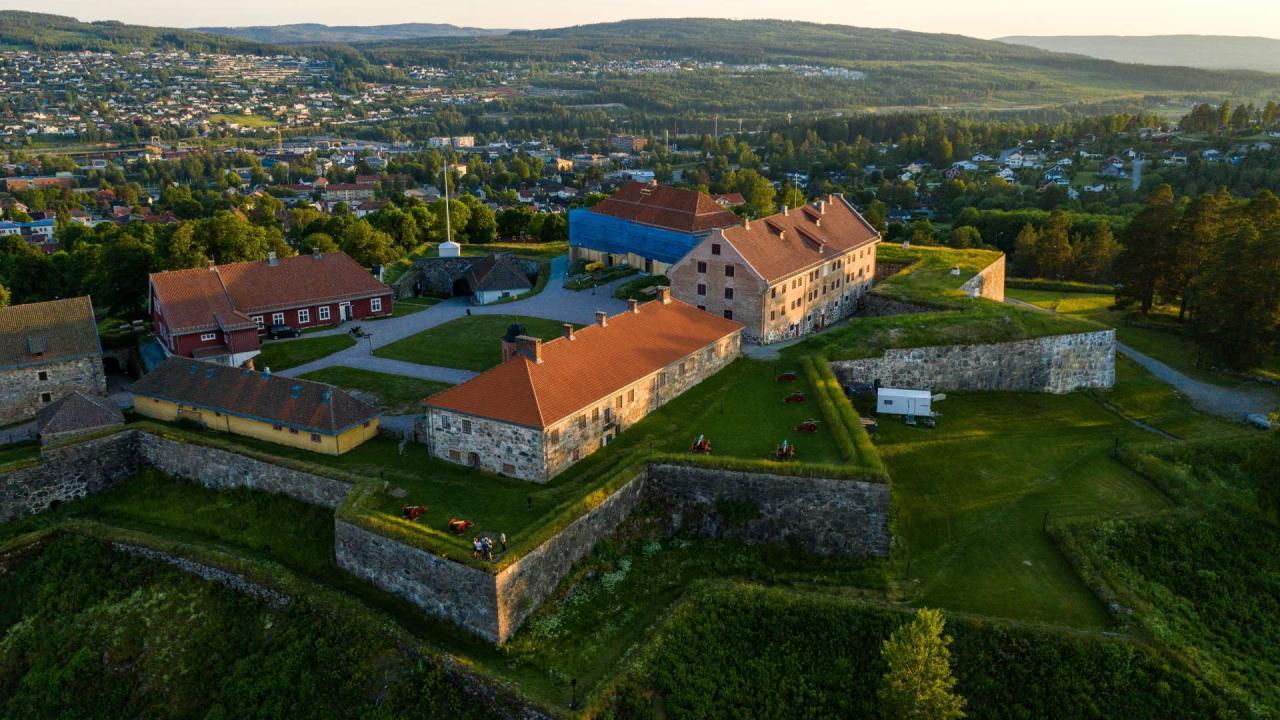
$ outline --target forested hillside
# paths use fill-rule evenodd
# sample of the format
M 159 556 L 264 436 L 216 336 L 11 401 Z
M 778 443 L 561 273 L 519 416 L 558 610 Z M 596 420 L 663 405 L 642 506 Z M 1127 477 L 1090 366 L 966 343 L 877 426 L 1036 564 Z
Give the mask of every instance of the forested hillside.
M 248 54 L 277 54 L 288 51 L 262 43 L 216 36 L 188 30 L 131 25 L 113 21 L 82 22 L 74 18 L 48 14 L 0 9 L 0 50 L 27 49 L 50 51 L 117 51 L 177 49 L 195 52 L 218 52 Z
M 1123 36 L 1099 35 L 1095 36 L 1012 36 L 997 39 L 1003 42 L 1055 52 L 1072 53 L 1121 62 L 1155 65 L 1169 65 L 1216 69 L 1239 69 L 1269 72 L 1280 72 L 1280 40 L 1271 38 L 1200 35 Z
M 510 31 L 492 29 L 468 27 L 437 23 L 410 23 L 364 26 L 332 26 L 315 23 L 301 23 L 274 26 L 220 27 L 206 27 L 194 28 L 198 32 L 275 44 L 312 43 L 359 43 L 431 37 L 468 37 L 501 35 Z

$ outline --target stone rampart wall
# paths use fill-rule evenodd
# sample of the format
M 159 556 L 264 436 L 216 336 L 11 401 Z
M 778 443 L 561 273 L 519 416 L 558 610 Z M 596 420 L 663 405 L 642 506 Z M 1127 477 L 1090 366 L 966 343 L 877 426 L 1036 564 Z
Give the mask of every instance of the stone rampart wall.
M 1005 302 L 1006 256 L 1001 255 L 998 260 L 982 270 L 972 278 L 964 283 L 960 288 L 967 294 L 974 297 L 980 297 L 997 302 Z
M 0 475 L 0 523 L 46 510 L 54 504 L 74 500 L 108 489 L 117 482 L 137 473 L 141 469 L 133 433 L 119 433 L 71 445 L 41 448 L 42 463 Z
M 997 344 L 938 346 L 887 350 L 882 357 L 831 362 L 833 371 L 843 384 L 879 382 L 887 387 L 959 391 L 1023 391 L 1062 394 L 1082 389 L 1111 388 L 1115 381 L 1115 338 L 1114 329 L 1095 332 L 1054 336 Z
M 860 555 L 887 556 L 889 549 L 890 488 L 888 484 L 844 479 L 801 477 L 731 471 L 693 466 L 657 464 L 650 466 L 647 478 L 647 496 L 671 501 L 675 524 L 708 537 L 732 539 L 750 544 L 774 544 L 794 542 L 810 553 L 821 555 Z

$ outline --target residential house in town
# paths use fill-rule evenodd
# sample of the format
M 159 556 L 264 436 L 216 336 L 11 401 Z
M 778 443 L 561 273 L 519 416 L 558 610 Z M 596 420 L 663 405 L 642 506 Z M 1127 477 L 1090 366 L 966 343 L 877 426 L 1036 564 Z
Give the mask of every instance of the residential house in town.
M 668 271 L 674 296 L 683 302 L 744 325 L 743 338 L 749 342 L 766 344 L 807 334 L 851 315 L 872 284 L 876 267 L 876 246 L 880 240 L 879 234 L 842 196 L 832 195 L 821 201 L 714 232 Z
M 287 325 L 300 329 L 392 315 L 392 290 L 343 252 L 276 258 L 273 253 L 267 260 L 228 264 L 151 274 L 149 300 L 156 337 L 168 354 L 236 365 L 245 364 L 260 352 L 259 335 L 272 325 Z
M 627 264 L 648 273 L 662 273 L 715 230 L 732 226 L 741 222 L 736 215 L 718 204 L 708 194 L 654 184 L 631 182 L 621 187 L 615 194 L 592 207 L 571 210 L 569 214 L 570 251 L 572 260 L 600 261 L 608 265 Z
M 0 425 L 31 418 L 42 408 L 75 391 L 98 395 L 106 395 L 106 381 L 101 357 L 102 351 L 90 297 L 73 298 L 0 308 Z
M 741 325 L 672 299 L 667 288 L 661 288 L 657 300 L 642 304 L 632 300 L 628 311 L 612 317 L 599 312 L 595 324 L 576 330 L 567 324 L 563 337 L 547 342 L 526 335 L 504 338 L 504 362 L 470 380 L 428 398 L 416 432 L 438 458 L 542 484 L 609 443 L 626 428 L 729 364 L 740 355 Z
M 326 384 L 178 357 L 170 357 L 130 387 L 134 411 L 140 415 L 169 422 L 188 422 L 206 429 L 245 436 L 324 454 L 337 455 L 345 453 L 377 435 L 380 415 L 377 409 L 340 389 Z

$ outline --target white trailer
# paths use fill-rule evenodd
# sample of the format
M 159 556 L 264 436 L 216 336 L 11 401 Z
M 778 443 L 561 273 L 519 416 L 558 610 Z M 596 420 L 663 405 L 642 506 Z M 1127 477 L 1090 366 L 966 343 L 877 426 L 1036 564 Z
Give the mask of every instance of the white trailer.
M 927 417 L 932 415 L 931 404 L 933 397 L 931 391 L 893 388 L 882 387 L 878 389 L 877 398 L 877 414 L 904 415 Z

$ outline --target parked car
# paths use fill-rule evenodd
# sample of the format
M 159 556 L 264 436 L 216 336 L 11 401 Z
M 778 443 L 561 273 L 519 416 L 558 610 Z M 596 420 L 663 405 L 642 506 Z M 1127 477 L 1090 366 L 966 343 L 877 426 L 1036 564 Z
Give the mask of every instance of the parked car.
M 273 324 L 268 329 L 267 334 L 270 339 L 291 338 L 299 337 L 301 333 L 298 329 L 288 325 L 282 324 Z

